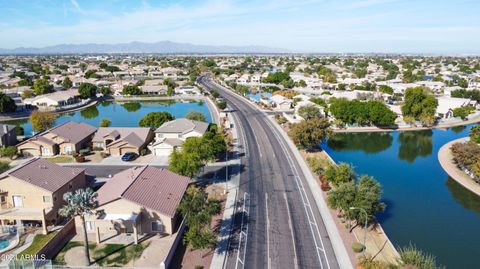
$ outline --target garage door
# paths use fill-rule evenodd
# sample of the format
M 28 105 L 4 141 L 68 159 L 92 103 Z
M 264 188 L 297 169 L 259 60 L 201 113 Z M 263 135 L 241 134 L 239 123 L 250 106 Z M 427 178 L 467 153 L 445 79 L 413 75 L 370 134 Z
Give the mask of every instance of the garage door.
M 40 156 L 40 151 L 37 149 L 33 149 L 29 148 L 31 149 L 21 149 L 20 152 L 22 155 L 29 156 Z
M 157 156 L 170 156 L 171 152 L 172 154 L 172 149 L 155 149 L 154 151 L 154 155 Z
M 131 152 L 138 153 L 138 152 L 137 148 L 121 148 L 120 151 L 120 155 L 122 155 L 128 152 Z

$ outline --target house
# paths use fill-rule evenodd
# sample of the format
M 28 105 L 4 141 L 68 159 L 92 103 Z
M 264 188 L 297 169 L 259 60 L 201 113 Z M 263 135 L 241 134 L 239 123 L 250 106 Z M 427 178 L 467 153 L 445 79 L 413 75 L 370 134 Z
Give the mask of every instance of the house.
M 182 86 L 175 88 L 175 94 L 190 95 L 200 95 L 200 91 L 197 87 L 193 86 Z
M 14 125 L 4 124 L 0 124 L 0 147 L 4 147 L 13 146 L 17 144 L 16 126 Z
M 461 98 L 457 98 L 445 96 L 442 96 L 437 98 L 438 102 L 438 105 L 436 109 L 436 115 L 440 118 L 446 119 L 449 118 L 453 117 L 453 110 L 456 108 L 462 107 L 469 106 L 469 105 L 476 106 L 476 101 L 470 100 L 472 99 Z
M 111 155 L 116 156 L 122 155 L 128 152 L 133 152 L 139 154 L 141 153 L 142 149 L 146 148 L 147 144 L 153 139 L 154 135 L 150 128 L 128 128 L 106 127 L 101 127 L 95 134 L 92 140 L 93 148 L 101 148 L 107 153 Z
M 149 166 L 137 166 L 123 171 L 115 175 L 104 184 L 98 191 L 98 200 L 99 206 L 96 211 L 100 214 L 85 217 L 87 232 L 96 234 L 97 242 L 102 238 L 107 238 L 124 233 L 133 234 L 135 243 L 138 243 L 138 234 L 145 234 L 150 235 L 154 234 L 169 235 L 174 234 L 180 222 L 177 209 L 183 197 L 189 182 L 188 178 L 174 173 L 166 169 Z
M 79 97 L 78 91 L 75 89 L 64 91 L 60 91 L 42 95 L 37 96 L 32 98 L 28 98 L 24 100 L 25 105 L 35 106 L 41 108 L 56 107 L 60 107 L 75 104 L 81 101 Z
M 163 95 L 167 94 L 168 88 L 166 85 L 143 85 L 145 86 L 140 86 L 140 88 L 144 94 L 150 94 Z
M 204 122 L 191 120 L 184 118 L 171 121 L 165 123 L 161 126 L 155 130 L 155 141 L 148 146 L 149 150 L 156 156 L 169 156 L 173 150 L 180 147 L 183 142 L 189 137 L 200 137 L 207 131 L 209 124 Z
M 278 110 L 286 110 L 291 109 L 293 101 L 281 95 L 275 94 L 277 95 L 273 95 L 270 99 L 272 105 Z
M 38 134 L 23 142 L 17 145 L 17 148 L 20 154 L 30 156 L 53 156 L 59 154 L 72 154 L 90 146 L 90 142 L 97 128 L 82 122 L 77 122 L 69 121 Z
M 54 225 L 63 218 L 58 215 L 58 211 L 64 204 L 63 195 L 67 192 L 85 187 L 86 181 L 84 169 L 64 167 L 37 157 L 5 172 L 0 175 L 0 199 L 1 203 L 0 216 L 0 221 L 2 225 L 11 224 L 23 224 L 23 222 L 38 222 L 43 226 L 43 231 L 46 235 L 48 225 Z

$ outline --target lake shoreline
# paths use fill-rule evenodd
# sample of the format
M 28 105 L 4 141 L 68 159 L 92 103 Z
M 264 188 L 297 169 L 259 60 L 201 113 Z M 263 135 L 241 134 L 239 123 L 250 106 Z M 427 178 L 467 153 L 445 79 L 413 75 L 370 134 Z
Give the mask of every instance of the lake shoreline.
M 457 139 L 449 142 L 441 147 L 438 153 L 438 159 L 443 170 L 454 180 L 464 187 L 478 196 L 480 196 L 480 184 L 477 183 L 464 172 L 454 163 L 453 158 L 450 147 L 455 143 L 468 141 L 468 137 L 463 138 Z

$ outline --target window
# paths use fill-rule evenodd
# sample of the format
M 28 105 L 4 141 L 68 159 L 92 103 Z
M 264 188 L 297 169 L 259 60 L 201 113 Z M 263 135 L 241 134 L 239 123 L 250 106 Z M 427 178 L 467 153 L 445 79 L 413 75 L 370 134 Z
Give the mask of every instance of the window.
M 43 202 L 46 203 L 51 203 L 51 196 L 43 196 Z
M 91 231 L 94 230 L 95 226 L 95 223 L 92 221 L 85 221 L 86 229 L 87 231 Z
M 162 232 L 164 231 L 164 227 L 161 221 L 157 220 L 156 221 L 152 221 L 151 226 L 151 230 L 154 232 Z
M 54 194 L 53 199 L 54 203 L 57 199 L 57 198 Z

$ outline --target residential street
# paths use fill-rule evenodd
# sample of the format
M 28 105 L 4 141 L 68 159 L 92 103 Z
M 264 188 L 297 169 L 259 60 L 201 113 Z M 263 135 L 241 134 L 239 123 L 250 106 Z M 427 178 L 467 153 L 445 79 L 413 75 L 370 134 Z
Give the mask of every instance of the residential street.
M 250 198 L 250 212 L 247 223 L 248 227 L 247 246 L 242 246 L 246 251 L 244 268 L 339 268 L 331 243 L 318 209 L 308 188 L 302 170 L 278 132 L 264 114 L 248 105 L 245 100 L 202 77 L 199 82 L 209 89 L 218 91 L 228 102 L 240 131 L 240 141 L 243 145 L 244 157 L 242 161 L 243 169 L 241 173 L 239 198 L 247 191 Z M 236 268 L 236 247 L 234 241 L 227 262 L 227 268 Z M 240 227 L 237 222 L 236 228 Z M 238 268 L 242 268 L 240 263 Z

